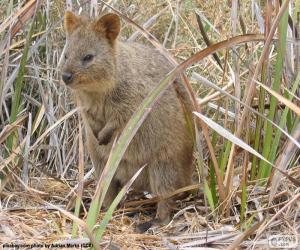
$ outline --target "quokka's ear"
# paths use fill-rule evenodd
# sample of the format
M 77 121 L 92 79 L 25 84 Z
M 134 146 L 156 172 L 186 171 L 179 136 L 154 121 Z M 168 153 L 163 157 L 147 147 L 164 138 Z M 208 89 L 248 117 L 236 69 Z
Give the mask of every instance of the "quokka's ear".
M 74 12 L 68 11 L 67 11 L 64 16 L 64 28 L 67 34 L 72 34 L 79 26 L 81 22 L 80 18 L 73 13 Z
M 108 40 L 112 43 L 117 37 L 120 31 L 120 25 L 121 27 L 120 20 L 120 19 L 118 15 L 111 13 L 110 13 L 101 17 L 95 22 L 94 27 L 97 33 L 98 32 L 99 32 L 105 35 Z

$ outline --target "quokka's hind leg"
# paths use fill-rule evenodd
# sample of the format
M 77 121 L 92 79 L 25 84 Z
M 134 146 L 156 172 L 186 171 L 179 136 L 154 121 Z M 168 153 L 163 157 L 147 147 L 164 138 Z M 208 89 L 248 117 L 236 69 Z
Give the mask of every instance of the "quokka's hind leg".
M 121 185 L 119 181 L 114 178 L 113 178 L 111 182 L 105 197 L 103 203 L 103 207 L 104 209 L 108 209 L 115 198 L 118 194 L 121 189 Z
M 156 225 L 161 226 L 165 225 L 170 222 L 171 218 L 171 210 L 172 212 L 171 205 L 171 201 L 170 199 L 168 200 L 162 200 L 157 203 L 157 210 L 155 218 L 153 219 L 137 225 L 136 230 L 137 232 L 142 233 L 146 232 L 151 227 Z
M 167 195 L 180 188 L 190 184 L 190 174 L 188 169 L 184 169 L 179 162 L 171 162 L 160 161 L 162 162 L 157 162 L 155 166 L 149 166 L 149 176 L 151 192 L 158 197 L 162 198 L 157 205 L 157 210 L 156 215 L 154 219 L 145 223 L 139 224 L 137 227 L 137 231 L 142 232 L 147 231 L 151 226 L 156 225 L 166 225 L 171 219 L 172 205 L 173 201 L 171 198 L 167 199 L 163 199 Z
M 107 210 L 121 189 L 121 185 L 119 180 L 118 179 L 114 177 L 111 182 L 108 189 L 103 201 L 102 207 Z M 97 183 L 98 185 L 98 182 L 102 174 L 102 172 L 106 163 L 107 160 L 99 157 L 100 160 L 94 164 Z

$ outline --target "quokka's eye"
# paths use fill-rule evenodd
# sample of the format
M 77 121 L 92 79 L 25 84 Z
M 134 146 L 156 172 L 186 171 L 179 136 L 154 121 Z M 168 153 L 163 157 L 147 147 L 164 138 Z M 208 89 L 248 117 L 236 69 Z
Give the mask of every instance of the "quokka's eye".
M 84 56 L 83 61 L 84 62 L 89 62 L 95 57 L 91 54 L 87 54 L 89 55 Z
M 64 59 L 67 60 L 67 58 L 68 58 L 66 54 L 64 54 Z

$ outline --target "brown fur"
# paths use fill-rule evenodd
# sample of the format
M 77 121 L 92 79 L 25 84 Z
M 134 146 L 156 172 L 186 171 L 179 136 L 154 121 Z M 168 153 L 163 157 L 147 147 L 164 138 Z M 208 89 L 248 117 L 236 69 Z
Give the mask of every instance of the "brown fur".
M 172 68 L 171 64 L 156 50 L 139 44 L 122 42 L 116 39 L 120 29 L 120 21 L 118 16 L 114 14 L 108 14 L 94 21 L 90 21 L 86 18 L 76 16 L 68 11 L 65 15 L 65 26 L 67 37 L 66 57 L 63 68 L 63 72 L 71 72 L 74 76 L 68 86 L 73 90 L 81 109 L 87 136 L 87 147 L 98 176 L 100 176 L 109 154 L 114 138 L 119 135 L 133 113 L 142 101 L 153 88 Z M 191 183 L 193 143 L 187 128 L 182 108 L 175 91 L 171 85 L 155 106 L 140 128 L 130 144 L 114 177 L 106 197 L 104 206 L 108 206 L 116 196 L 120 185 L 124 185 L 136 172 L 143 165 L 148 164 L 132 186 L 138 190 L 147 190 L 156 195 L 161 196 Z M 157 213 L 157 221 L 164 223 L 170 220 L 170 201 L 161 200 L 158 204 Z M 87 63 L 81 61 L 88 54 L 94 55 L 92 61 Z

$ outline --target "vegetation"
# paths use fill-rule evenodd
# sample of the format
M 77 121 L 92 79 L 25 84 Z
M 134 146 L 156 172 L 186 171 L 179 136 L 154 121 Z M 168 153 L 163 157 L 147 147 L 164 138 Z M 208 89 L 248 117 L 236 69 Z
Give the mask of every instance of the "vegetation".
M 300 51 L 299 42 L 300 0 L 264 1 L 249 0 L 243 1 L 149 0 L 95 1 L 43 1 L 33 0 L 23 1 L 3 0 L 0 4 L 0 190 L 0 243 L 63 243 L 78 244 L 91 242 L 95 250 L 106 247 L 163 249 L 204 247 L 233 249 L 237 247 L 249 248 L 267 247 L 270 235 L 297 235 L 300 230 L 299 203 L 300 167 Z M 174 68 L 147 97 L 130 120 L 113 148 L 99 183 L 91 182 L 93 170 L 84 145 L 84 135 L 81 119 L 70 92 L 60 83 L 59 68 L 63 54 L 64 40 L 62 17 L 66 9 L 91 15 L 111 11 L 119 14 L 123 19 L 122 39 L 144 43 L 157 48 L 174 64 Z M 164 228 L 155 228 L 146 234 L 136 234 L 133 227 L 141 221 L 149 220 L 156 198 L 130 192 L 130 186 L 139 173 L 124 187 L 106 212 L 99 210 L 109 184 L 128 145 L 141 124 L 162 92 L 180 74 L 194 104 L 194 125 L 200 128 L 196 137 L 195 168 L 195 185 L 178 190 L 169 196 L 186 191 L 192 191 L 188 197 L 177 202 L 177 210 L 171 223 Z M 86 199 L 92 201 L 88 207 Z M 129 192 L 127 199 L 122 198 Z

